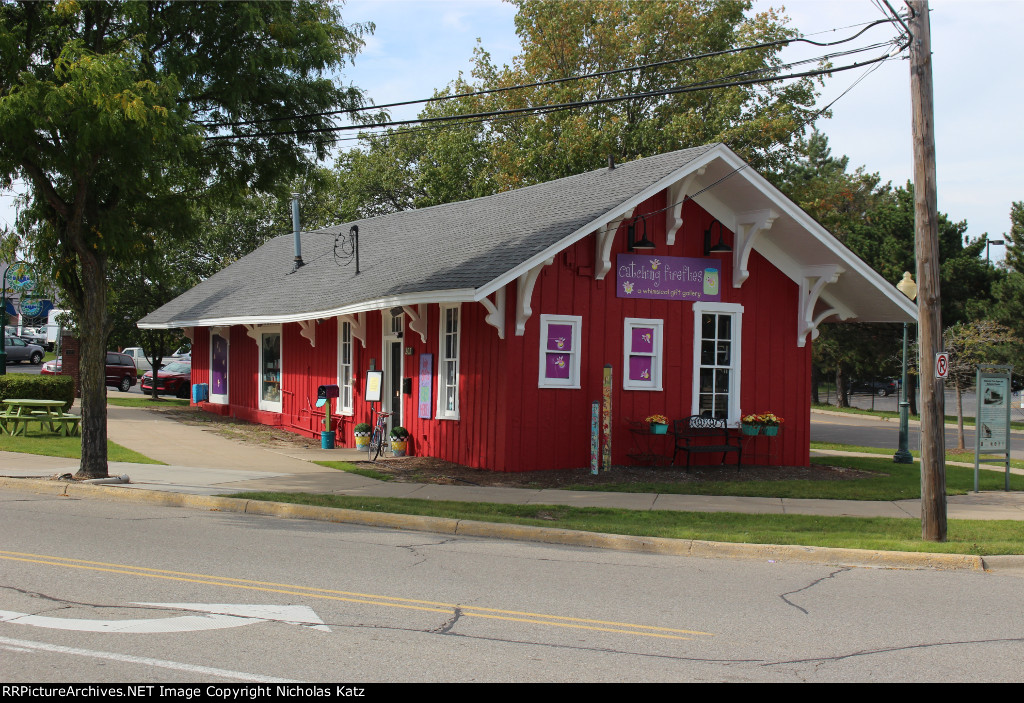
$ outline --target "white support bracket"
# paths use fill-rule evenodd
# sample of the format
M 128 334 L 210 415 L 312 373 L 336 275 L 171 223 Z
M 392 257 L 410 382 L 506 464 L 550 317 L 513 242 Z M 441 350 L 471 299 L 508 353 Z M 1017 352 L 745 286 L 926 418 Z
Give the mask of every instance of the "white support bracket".
M 246 330 L 247 335 L 255 341 L 259 345 L 261 340 L 260 339 L 260 325 L 247 324 L 243 325 Z
M 185 327 L 182 328 L 184 336 L 189 339 L 190 343 L 195 343 L 196 327 Z
M 423 343 L 427 342 L 427 307 L 424 303 L 415 307 L 411 305 L 403 306 L 403 310 L 409 319 L 409 328 L 414 332 L 418 333 Z
M 495 328 L 498 333 L 499 339 L 505 339 L 506 297 L 506 286 L 503 286 L 495 292 L 493 303 L 489 298 L 483 298 L 479 301 L 487 309 L 488 313 L 484 321 Z
M 763 232 L 769 230 L 774 222 L 779 216 L 778 212 L 771 208 L 738 214 L 736 218 L 734 230 L 735 239 L 733 250 L 734 259 L 733 276 L 733 286 L 738 289 L 749 276 L 748 264 L 751 251 L 758 236 Z
M 666 244 L 670 246 L 674 244 L 676 235 L 683 225 L 682 211 L 685 200 L 689 198 L 696 189 L 696 179 L 705 173 L 707 168 L 705 165 L 671 186 L 668 191 L 668 208 L 666 212 Z
M 534 287 L 543 267 L 553 263 L 555 258 L 551 257 L 518 277 L 517 282 L 516 327 L 515 336 L 523 336 L 525 332 L 525 324 L 532 314 L 531 301 Z
M 307 339 L 312 347 L 315 348 L 316 344 L 316 334 L 317 320 L 303 320 L 298 323 L 300 327 L 300 336 Z
M 806 346 L 807 335 L 811 333 L 811 340 L 818 336 L 817 325 L 832 314 L 838 314 L 846 320 L 853 315 L 848 310 L 837 305 L 830 305 L 829 309 L 815 316 L 814 312 L 815 308 L 824 288 L 827 284 L 837 282 L 843 269 L 836 265 L 806 267 L 800 276 L 797 346 L 802 347 Z
M 632 217 L 634 211 L 632 210 L 606 224 L 603 229 L 596 231 L 595 280 L 603 280 L 612 267 L 610 256 L 611 250 L 618 227 L 623 221 Z
M 350 324 L 352 337 L 359 340 L 363 348 L 366 348 L 366 325 L 365 312 L 359 312 L 359 313 L 340 315 L 337 317 L 339 324 L 346 321 Z

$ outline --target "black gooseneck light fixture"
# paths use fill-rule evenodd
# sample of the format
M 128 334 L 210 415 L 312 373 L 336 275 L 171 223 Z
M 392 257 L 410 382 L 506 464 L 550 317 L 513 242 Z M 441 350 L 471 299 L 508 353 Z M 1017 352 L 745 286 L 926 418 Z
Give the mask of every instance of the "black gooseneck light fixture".
M 644 215 L 637 215 L 630 222 L 627 229 L 627 247 L 629 251 L 647 251 L 655 249 L 655 244 L 647 238 L 646 219 Z M 637 242 L 635 238 L 635 224 L 638 218 L 643 224 L 643 233 L 642 238 Z
M 722 223 L 715 218 L 705 231 L 704 236 L 704 256 L 709 256 L 716 253 L 725 253 L 732 252 L 732 247 L 723 242 Z M 718 224 L 719 229 L 718 238 L 718 242 L 712 246 L 711 241 L 712 231 L 715 224 Z

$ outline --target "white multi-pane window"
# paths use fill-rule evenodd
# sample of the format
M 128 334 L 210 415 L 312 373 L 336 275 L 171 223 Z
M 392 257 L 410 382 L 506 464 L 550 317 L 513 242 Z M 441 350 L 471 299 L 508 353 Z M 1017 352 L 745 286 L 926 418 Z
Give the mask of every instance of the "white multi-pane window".
M 541 388 L 580 388 L 581 340 L 582 316 L 540 315 L 539 386 Z
M 438 366 L 438 403 L 437 418 L 442 419 L 459 419 L 459 400 L 458 395 L 459 367 L 460 305 L 440 305 L 439 361 Z
M 260 347 L 259 370 L 259 385 L 260 393 L 258 403 L 259 409 L 278 413 L 282 412 L 282 365 L 281 342 L 281 327 L 277 325 L 272 325 L 261 329 L 259 337 Z
M 739 423 L 739 414 L 742 306 L 737 304 L 719 303 L 695 303 L 693 307 L 694 313 L 694 376 L 692 400 L 692 414 L 725 419 L 731 424 Z
M 663 320 L 653 319 L 624 318 L 624 356 L 623 389 L 628 390 L 662 391 L 663 345 Z
M 338 353 L 338 374 L 339 398 L 337 412 L 344 415 L 353 415 L 353 350 L 351 322 L 341 322 L 339 326 Z

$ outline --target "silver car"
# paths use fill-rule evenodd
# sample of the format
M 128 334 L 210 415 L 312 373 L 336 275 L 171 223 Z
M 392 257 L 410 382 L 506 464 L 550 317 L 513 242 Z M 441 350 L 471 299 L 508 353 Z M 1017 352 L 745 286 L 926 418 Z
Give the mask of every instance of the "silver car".
M 13 362 L 28 361 L 32 364 L 39 365 L 44 357 L 44 349 L 40 346 L 35 344 L 31 344 L 17 337 L 5 337 L 5 344 L 6 358 L 8 363 Z

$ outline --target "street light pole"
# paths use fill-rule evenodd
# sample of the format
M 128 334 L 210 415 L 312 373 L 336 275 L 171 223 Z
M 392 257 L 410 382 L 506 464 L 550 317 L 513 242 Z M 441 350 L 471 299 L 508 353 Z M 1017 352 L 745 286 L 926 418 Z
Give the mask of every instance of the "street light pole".
M 986 240 L 986 263 L 989 264 L 990 262 L 989 253 L 989 249 L 990 245 L 1001 245 L 999 246 L 1005 245 L 1004 240 Z
M 893 458 L 895 463 L 908 464 L 912 463 L 913 459 L 909 449 L 909 403 L 907 382 L 908 378 L 908 329 L 909 323 L 903 322 L 903 346 L 902 359 L 901 398 L 899 405 L 900 418 L 899 433 L 899 446 Z M 915 300 L 917 293 L 917 286 L 909 272 L 904 272 L 903 278 L 897 286 L 898 290 L 908 297 L 911 301 Z

